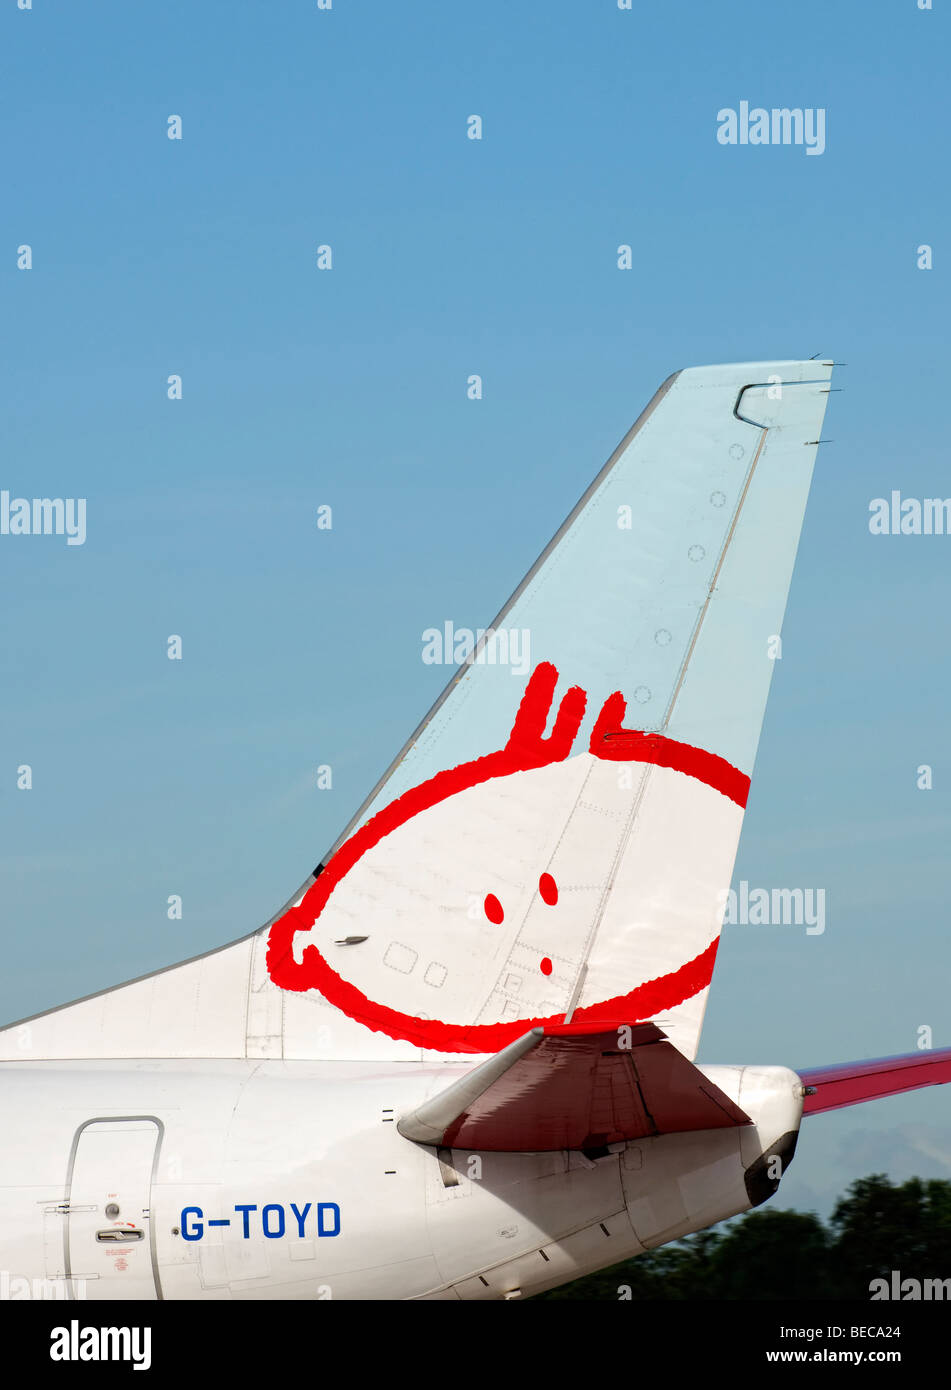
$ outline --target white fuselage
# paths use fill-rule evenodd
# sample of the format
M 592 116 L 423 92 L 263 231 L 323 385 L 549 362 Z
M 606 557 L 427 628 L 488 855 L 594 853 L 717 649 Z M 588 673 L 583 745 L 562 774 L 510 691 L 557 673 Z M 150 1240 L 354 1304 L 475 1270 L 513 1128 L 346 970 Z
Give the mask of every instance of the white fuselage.
M 0 1164 L 0 1298 L 63 1297 L 82 1299 L 492 1299 L 531 1295 L 720 1221 L 752 1206 L 744 1174 L 777 1140 L 798 1130 L 802 1104 L 798 1077 L 780 1067 L 710 1067 L 701 1070 L 752 1117 L 753 1125 L 638 1140 L 591 1159 L 579 1153 L 471 1153 L 421 1147 L 398 1134 L 396 1119 L 468 1068 L 454 1064 L 224 1060 L 10 1062 L 0 1065 L 0 1119 L 5 1137 Z

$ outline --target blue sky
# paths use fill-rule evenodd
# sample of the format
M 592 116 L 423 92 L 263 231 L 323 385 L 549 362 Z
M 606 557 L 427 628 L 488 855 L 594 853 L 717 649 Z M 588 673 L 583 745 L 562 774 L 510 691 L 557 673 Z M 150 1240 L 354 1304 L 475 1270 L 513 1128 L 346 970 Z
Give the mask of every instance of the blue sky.
M 947 848 L 951 828 L 946 629 L 950 538 L 869 536 L 868 500 L 896 489 L 915 497 L 946 495 L 947 296 L 943 266 L 950 191 L 936 157 L 946 120 L 946 16 L 904 0 L 855 6 L 686 3 L 618 10 L 614 0 L 509 4 L 255 3 L 35 0 L 33 11 L 2 10 L 5 369 L 1 486 L 16 494 L 88 498 L 88 543 L 0 540 L 0 894 L 4 956 L 0 1016 L 17 1018 L 241 936 L 266 920 L 323 854 L 441 687 L 445 673 L 420 662 L 420 632 L 448 618 L 473 628 L 490 620 L 664 377 L 684 365 L 820 353 L 840 361 L 810 502 L 735 877 L 754 884 L 825 885 L 830 925 L 820 938 L 793 928 L 726 929 L 700 1058 L 809 1064 L 913 1050 L 921 1024 L 949 1046 Z M 875 1169 L 951 1178 L 951 1094 L 931 1091 L 808 1122 L 780 1202 L 821 1208 L 850 1178 Z M 741 103 L 826 109 L 826 150 L 718 145 L 716 113 Z M 333 245 L 333 272 L 315 270 L 317 244 Z M 184 661 L 166 660 L 168 634 L 183 634 Z M 314 529 L 318 505 L 333 505 L 333 532 Z M 313 769 L 331 763 L 333 790 L 316 790 Z M 934 245 L 934 270 L 916 269 L 918 244 Z M 634 270 L 616 270 L 618 244 L 633 246 Z M 484 400 L 466 399 L 468 374 L 483 375 Z M 933 791 L 915 788 L 920 763 L 934 766 Z M 15 789 L 19 764 L 33 766 L 33 791 Z M 182 374 L 183 400 L 167 401 L 168 374 Z M 483 116 L 484 139 L 465 138 L 470 113 Z M 185 900 L 180 923 L 165 917 L 171 892 Z M 15 268 L 20 244 L 33 246 L 33 270 Z M 165 138 L 171 113 L 183 117 L 183 140 Z

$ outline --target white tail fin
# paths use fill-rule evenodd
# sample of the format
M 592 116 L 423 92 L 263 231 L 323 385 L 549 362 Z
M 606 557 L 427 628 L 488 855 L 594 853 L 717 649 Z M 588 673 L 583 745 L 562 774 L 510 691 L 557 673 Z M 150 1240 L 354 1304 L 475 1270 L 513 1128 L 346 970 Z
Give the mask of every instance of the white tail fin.
M 269 928 L 233 946 L 35 1021 L 33 1056 L 121 1055 L 400 1056 L 419 1048 L 446 1053 L 492 1053 L 540 1023 L 655 1020 L 688 1058 L 695 1054 L 751 774 L 828 391 L 830 362 L 759 363 L 687 370 L 666 381 L 333 849 L 317 877 Z

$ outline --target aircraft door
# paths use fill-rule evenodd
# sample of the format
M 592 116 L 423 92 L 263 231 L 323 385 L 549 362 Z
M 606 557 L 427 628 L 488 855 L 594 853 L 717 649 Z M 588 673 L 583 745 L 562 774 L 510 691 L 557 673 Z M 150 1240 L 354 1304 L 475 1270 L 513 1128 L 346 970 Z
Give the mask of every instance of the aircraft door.
M 67 1178 L 66 1221 L 66 1269 L 75 1292 L 78 1281 L 86 1281 L 74 1295 L 92 1300 L 117 1299 L 155 1300 L 161 1297 L 153 1255 L 150 1197 L 153 1171 L 163 1130 L 162 1122 L 152 1116 L 92 1119 L 81 1125 L 74 1136 Z

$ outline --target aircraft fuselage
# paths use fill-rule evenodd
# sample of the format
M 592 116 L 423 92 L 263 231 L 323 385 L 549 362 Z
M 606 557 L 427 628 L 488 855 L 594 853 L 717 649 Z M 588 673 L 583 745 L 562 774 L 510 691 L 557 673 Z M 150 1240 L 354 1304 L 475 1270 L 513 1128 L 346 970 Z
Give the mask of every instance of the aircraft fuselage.
M 701 1070 L 753 1118 L 753 1125 L 648 1138 L 596 1152 L 478 1153 L 434 1149 L 408 1141 L 397 1130 L 397 1117 L 468 1068 L 451 1064 L 174 1060 L 5 1063 L 0 1071 L 0 1110 L 6 1137 L 0 1168 L 0 1263 L 8 1273 L 3 1297 L 59 1296 L 78 1299 L 491 1299 L 526 1296 L 609 1265 L 748 1209 L 770 1194 L 790 1151 L 802 1110 L 800 1079 L 783 1067 L 714 1067 Z

